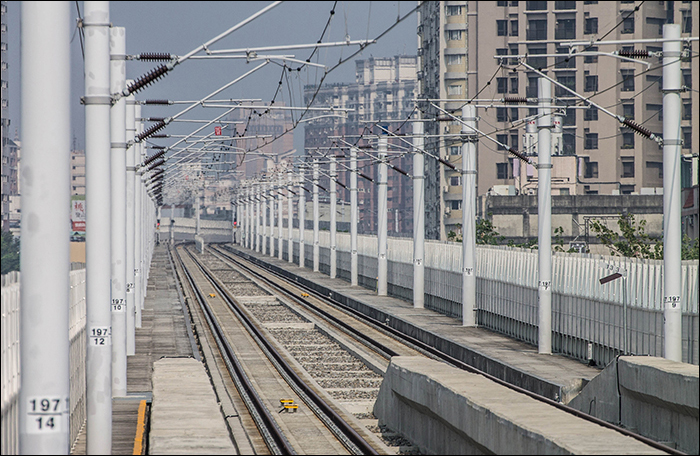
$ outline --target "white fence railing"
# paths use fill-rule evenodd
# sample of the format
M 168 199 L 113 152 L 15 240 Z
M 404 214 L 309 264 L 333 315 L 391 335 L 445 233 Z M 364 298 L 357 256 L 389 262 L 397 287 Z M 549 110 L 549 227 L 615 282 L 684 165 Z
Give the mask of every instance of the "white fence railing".
M 553 324 L 553 349 L 586 362 L 592 361 L 604 366 L 621 352 L 625 346 L 623 330 L 627 326 L 628 352 L 663 357 L 663 261 L 584 254 L 554 253 L 552 258 Z M 498 246 L 477 246 L 476 261 L 477 289 L 477 321 L 479 325 L 537 345 L 538 269 L 538 254 L 536 250 Z M 461 280 L 462 244 L 450 242 L 425 241 L 425 307 L 453 317 L 462 318 Z M 682 261 L 682 319 L 683 361 L 698 365 L 699 357 L 698 303 L 699 299 L 698 260 Z M 412 301 L 413 239 L 390 237 L 387 243 L 389 295 Z M 377 254 L 377 236 L 358 235 L 358 284 L 371 289 L 376 288 Z M 350 255 L 350 237 L 348 233 L 336 233 L 337 276 L 349 281 Z M 328 231 L 319 231 L 320 272 L 328 273 L 330 235 Z M 305 265 L 310 268 L 313 263 L 313 231 L 305 229 Z M 600 285 L 599 279 L 618 271 L 626 278 Z M 293 229 L 293 261 L 298 264 L 298 229 Z M 284 227 L 283 259 L 288 260 L 287 231 Z M 627 304 L 627 323 L 622 319 L 625 299 Z M 276 230 L 274 248 L 277 249 Z
M 19 430 L 19 399 L 21 372 L 20 359 L 20 273 L 14 272 L 2 276 L 1 300 L 2 304 L 2 369 L 1 373 L 2 395 L 2 421 L 1 428 L 2 454 L 19 454 L 18 434 Z M 85 374 L 86 346 L 86 272 L 84 268 L 70 271 L 70 280 L 69 336 L 70 344 L 70 441 L 74 442 L 86 417 L 85 395 L 86 391 Z

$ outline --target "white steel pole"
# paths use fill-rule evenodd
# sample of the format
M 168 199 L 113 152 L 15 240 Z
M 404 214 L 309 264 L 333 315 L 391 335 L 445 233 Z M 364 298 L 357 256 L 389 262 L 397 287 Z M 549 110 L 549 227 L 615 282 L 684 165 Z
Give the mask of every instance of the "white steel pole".
M 278 259 L 281 260 L 283 259 L 283 197 L 282 190 L 283 184 L 282 176 L 281 172 L 278 176 L 278 227 Z
M 304 184 L 304 168 L 300 169 L 299 190 L 299 206 L 298 210 L 299 224 L 299 266 L 303 268 L 305 267 L 305 222 L 306 202 Z
M 414 308 L 424 308 L 424 268 L 425 218 L 425 196 L 424 187 L 425 183 L 424 158 L 423 152 L 424 146 L 424 138 L 423 133 L 424 127 L 423 122 L 417 121 L 413 123 L 413 130 L 415 150 L 413 156 L 413 244 L 414 248 L 413 257 L 413 304 Z
M 263 188 L 261 196 L 261 202 L 262 232 L 262 240 L 261 253 L 265 256 L 267 253 L 268 237 L 267 214 L 268 209 L 267 208 L 268 204 L 267 191 L 267 184 L 262 184 Z
M 142 328 L 142 323 L 143 294 L 142 292 L 142 262 L 143 258 L 142 251 L 142 224 L 143 188 L 142 177 L 143 171 L 137 168 L 135 176 L 135 188 L 134 193 L 135 197 L 134 220 L 135 233 L 134 240 L 134 267 L 135 311 L 135 328 Z M 141 117 L 141 105 L 136 103 L 135 108 L 136 131 L 137 137 L 143 130 L 143 122 L 139 120 Z M 142 161 L 142 142 L 135 144 L 135 162 L 137 167 Z
M 258 183 L 256 187 L 255 218 L 255 252 L 261 252 L 262 248 L 262 208 L 264 207 L 263 202 L 263 185 L 265 184 Z
M 247 249 L 254 250 L 254 243 L 253 239 L 254 229 L 253 223 L 254 219 L 253 209 L 254 205 L 254 199 L 253 201 L 254 194 L 254 190 L 252 182 L 248 189 L 248 195 L 247 220 L 248 229 L 247 230 L 248 234 L 247 245 Z
M 293 262 L 293 207 L 292 172 L 291 164 L 287 172 L 287 179 L 288 183 L 287 190 L 288 218 L 288 262 L 291 263 Z
M 682 238 L 680 221 L 681 215 L 681 199 L 680 156 L 681 150 L 680 125 L 681 103 L 680 97 L 681 87 L 681 36 L 679 24 L 664 24 L 663 29 L 663 37 L 672 41 L 663 41 L 663 155 L 664 251 L 664 358 L 682 363 L 681 261 L 681 242 Z
M 336 186 L 337 177 L 336 164 L 336 160 L 335 156 L 331 156 L 330 159 L 330 206 L 330 275 L 329 273 L 330 278 L 336 278 L 337 272 L 336 232 L 336 225 L 337 221 L 336 212 L 336 201 L 337 197 Z
M 462 281 L 463 326 L 476 326 L 476 278 L 475 274 L 476 232 L 475 208 L 476 196 L 476 146 L 477 136 L 473 133 L 476 129 L 476 107 L 472 105 L 467 105 L 462 108 L 462 118 L 465 123 L 462 127 L 462 134 L 466 136 L 462 148 L 462 185 L 463 189 L 462 202 L 462 217 L 463 237 L 462 248 L 463 258 Z
M 387 187 L 388 167 L 386 163 L 387 151 L 387 136 L 380 136 L 378 142 L 378 178 L 377 189 L 378 201 L 377 205 L 378 211 L 377 217 L 378 217 L 377 233 L 378 243 L 378 267 L 377 290 L 378 296 L 386 296 L 388 287 L 387 282 L 387 235 L 388 223 L 387 219 L 388 215 L 387 210 Z
M 86 187 L 86 281 L 87 331 L 86 372 L 87 454 L 110 454 L 112 439 L 112 414 L 111 369 L 112 361 L 110 280 L 111 276 L 110 240 L 111 226 L 110 189 L 110 115 L 111 97 L 110 93 L 109 2 L 92 1 L 84 2 L 85 58 L 85 77 Z
M 267 192 L 267 205 L 269 208 L 269 237 L 268 235 L 269 243 L 269 256 L 274 257 L 275 253 L 274 229 L 275 225 L 275 200 L 273 194 L 273 186 L 271 182 L 268 184 L 266 184 Z
M 21 91 L 22 159 L 20 165 L 22 180 L 20 309 L 19 343 L 21 371 L 19 395 L 19 454 L 69 454 L 71 445 L 69 412 L 70 376 L 69 319 L 70 293 L 70 134 L 70 28 L 71 19 L 69 2 L 26 2 L 21 3 Z M 6 362 L 3 351 L 3 371 Z M 3 435 L 6 420 L 3 415 Z
M 319 272 L 319 196 L 318 192 L 319 178 L 319 166 L 318 159 L 314 159 L 313 164 L 313 272 Z
M 200 218 L 200 210 L 201 212 L 200 203 L 200 197 L 201 199 L 200 191 L 201 190 L 197 189 L 195 197 L 195 236 L 199 236 L 201 235 Z
M 135 170 L 137 144 L 133 142 L 136 134 L 135 108 L 136 104 L 134 95 L 129 95 L 126 99 L 126 139 L 128 147 L 126 153 L 126 300 L 127 312 L 126 317 L 127 339 L 127 356 L 135 355 L 135 309 L 136 303 L 134 270 L 135 266 L 134 250 L 136 230 L 134 225 L 135 217 L 135 181 L 136 177 Z
M 111 310 L 112 332 L 112 393 L 114 397 L 125 397 L 127 393 L 127 379 L 126 278 L 126 115 L 126 98 L 120 98 L 111 108 L 110 118 L 111 126 L 111 180 L 112 184 L 111 203 L 112 230 L 111 235 L 111 295 L 112 305 Z M 124 27 L 112 27 L 110 31 L 111 63 L 111 93 L 120 93 L 125 87 L 125 73 L 126 43 Z
M 350 177 L 351 220 L 350 222 L 351 244 L 351 285 L 356 286 L 358 285 L 358 261 L 357 238 L 358 212 L 357 197 L 358 186 L 357 175 L 357 148 L 351 148 L 350 153 L 351 158 L 350 163 L 351 170 Z
M 538 191 L 538 269 L 539 273 L 538 290 L 539 303 L 538 326 L 538 353 L 543 354 L 551 354 L 552 347 L 551 338 L 552 304 L 551 227 L 551 136 L 552 132 L 551 107 L 552 98 L 551 91 L 552 85 L 550 81 L 540 76 L 538 80 L 538 97 L 539 101 L 538 114 Z

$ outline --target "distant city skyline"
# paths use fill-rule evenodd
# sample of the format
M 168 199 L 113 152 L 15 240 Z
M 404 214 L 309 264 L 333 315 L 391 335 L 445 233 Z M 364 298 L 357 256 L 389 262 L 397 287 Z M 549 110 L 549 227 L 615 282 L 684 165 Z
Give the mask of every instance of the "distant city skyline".
M 211 46 L 211 50 L 305 44 L 334 42 L 373 39 L 392 26 L 398 18 L 415 8 L 416 2 L 297 2 L 282 3 Z M 115 26 L 126 27 L 127 55 L 154 52 L 183 56 L 274 2 L 179 2 L 110 2 L 110 22 Z M 137 99 L 199 100 L 258 65 L 255 61 L 248 63 L 238 59 L 200 61 L 191 59 L 176 67 L 172 72 L 136 94 Z M 281 65 L 272 64 L 220 94 L 219 98 L 256 98 L 268 103 L 284 80 L 276 99 L 295 106 L 303 106 L 303 86 L 317 83 L 323 78 L 324 69 L 309 66 L 301 71 L 289 71 L 283 77 Z M 355 78 L 355 61 L 373 56 L 415 55 L 417 46 L 417 20 L 414 12 L 380 39 L 327 75 L 323 83 L 353 83 Z M 21 136 L 20 113 L 20 16 L 21 2 L 8 2 L 8 116 L 11 120 L 10 137 Z M 71 128 L 76 148 L 84 148 L 84 107 L 80 103 L 80 97 L 84 95 L 84 79 L 80 37 L 77 31 L 78 5 L 81 17 L 84 12 L 83 2 L 71 2 L 72 17 L 71 72 Z M 358 50 L 358 46 L 343 46 L 336 48 L 302 49 L 266 51 L 259 54 L 292 56 L 303 61 L 311 56 L 311 62 L 332 67 Z M 159 63 L 132 60 L 127 63 L 127 79 L 136 79 L 153 68 Z M 184 109 L 184 104 L 167 107 L 143 107 L 143 117 L 166 117 Z M 187 134 L 196 129 L 190 124 L 170 124 L 162 133 Z M 200 109 L 191 118 L 211 119 L 216 115 Z M 294 147 L 303 148 L 303 131 L 295 131 Z

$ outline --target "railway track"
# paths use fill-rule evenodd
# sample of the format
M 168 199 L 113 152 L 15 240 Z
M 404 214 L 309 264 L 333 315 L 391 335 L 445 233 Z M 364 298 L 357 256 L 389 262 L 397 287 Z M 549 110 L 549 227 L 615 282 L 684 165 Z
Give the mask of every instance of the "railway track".
M 210 340 L 218 347 L 217 361 L 229 371 L 235 391 L 225 393 L 237 397 L 238 409 L 244 404 L 248 414 L 246 431 L 258 447 L 264 445 L 271 454 L 319 453 L 326 454 L 389 454 L 414 452 L 407 441 L 387 432 L 381 433 L 371 413 L 388 360 L 387 347 L 381 352 L 351 340 L 347 335 L 338 337 L 337 331 L 314 315 L 272 292 L 268 286 L 234 269 L 232 263 L 219 253 L 209 250 L 203 254 L 194 253 L 187 246 L 175 249 L 180 274 L 185 277 L 191 305 L 197 301 L 195 323 L 198 338 Z M 206 327 L 199 327 L 206 321 Z

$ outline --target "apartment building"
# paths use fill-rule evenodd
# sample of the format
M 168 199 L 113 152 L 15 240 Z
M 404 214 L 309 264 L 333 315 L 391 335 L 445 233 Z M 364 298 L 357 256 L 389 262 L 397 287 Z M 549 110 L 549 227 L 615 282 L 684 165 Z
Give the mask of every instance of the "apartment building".
M 328 138 L 341 135 L 347 143 L 359 145 L 358 170 L 373 181 L 360 177 L 358 181 L 358 206 L 359 210 L 358 233 L 376 232 L 377 226 L 377 137 L 385 134 L 376 124 L 396 134 L 412 134 L 412 124 L 408 120 L 414 109 L 414 99 L 416 92 L 417 56 L 400 55 L 391 57 L 372 57 L 362 60 L 356 60 L 356 81 L 350 84 L 338 83 L 318 87 L 314 85 L 305 86 L 305 103 L 309 103 L 314 96 L 314 106 L 319 106 L 350 109 L 346 117 L 327 117 L 308 122 L 305 127 L 305 146 L 307 158 L 337 155 L 338 181 L 342 184 L 337 190 L 340 203 L 350 204 L 350 192 L 349 153 L 347 144 Z M 412 179 L 390 167 L 387 178 L 388 231 L 394 235 L 410 236 L 413 230 L 412 201 Z M 390 165 L 410 175 L 412 168 L 412 159 L 410 153 L 410 139 L 400 140 L 387 135 L 388 147 L 388 158 Z M 320 185 L 327 189 L 330 180 L 327 176 L 320 179 Z M 326 157 L 320 166 L 328 173 L 329 161 Z M 329 194 L 321 192 L 320 201 L 327 200 Z
M 467 99 L 494 100 L 492 108 L 477 108 L 478 128 L 499 142 L 480 139 L 477 148 L 477 194 L 535 194 L 537 190 L 537 171 L 511 155 L 499 143 L 527 154 L 536 154 L 536 126 L 527 120 L 538 112 L 535 105 L 498 103 L 504 97 L 537 97 L 538 75 L 518 63 L 524 62 L 544 72 L 553 79 L 615 114 L 632 120 L 655 134 L 661 134 L 663 127 L 662 107 L 663 103 L 661 57 L 663 24 L 680 23 L 682 37 L 698 36 L 698 7 L 687 1 L 433 1 L 421 4 L 418 19 L 419 51 L 419 97 L 437 100 L 440 107 L 457 115 Z M 553 140 L 552 195 L 657 194 L 663 191 L 662 149 L 657 143 L 634 132 L 603 111 L 594 108 L 582 109 L 586 104 L 561 87 L 553 86 L 556 106 L 569 106 L 557 111 Z M 687 89 L 682 93 L 681 134 L 682 140 L 682 187 L 698 186 L 698 160 L 697 156 L 698 120 L 698 41 L 684 44 L 686 55 L 682 61 L 682 83 Z M 459 232 L 461 221 L 461 184 L 459 174 L 433 160 L 427 163 L 428 180 L 440 185 L 426 186 L 426 205 L 439 208 L 439 214 L 426 214 L 426 236 L 443 239 L 448 231 Z M 427 142 L 434 152 L 461 168 L 461 141 L 447 137 Z M 460 132 L 462 126 L 457 122 L 440 121 L 426 125 L 426 132 L 434 136 Z M 613 53 L 635 51 L 649 51 L 653 57 L 628 59 Z M 630 41 L 624 44 L 604 45 L 597 41 Z M 437 112 L 424 102 L 423 107 L 427 114 Z M 568 42 L 588 43 L 572 47 Z M 514 56 L 507 59 L 495 58 L 502 55 Z

